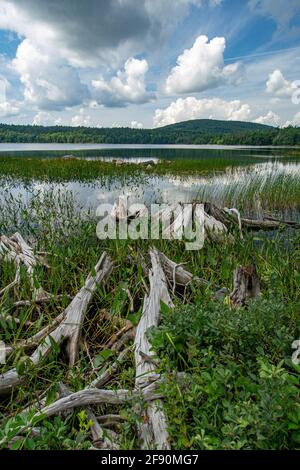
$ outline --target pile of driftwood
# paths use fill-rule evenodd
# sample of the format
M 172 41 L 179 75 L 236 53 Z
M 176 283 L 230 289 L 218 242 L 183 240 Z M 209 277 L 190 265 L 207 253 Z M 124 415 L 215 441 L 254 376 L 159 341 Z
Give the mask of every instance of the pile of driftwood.
M 233 241 L 232 231 L 238 229 L 241 239 L 243 239 L 243 231 L 248 230 L 257 231 L 262 230 L 269 231 L 278 229 L 285 227 L 300 228 L 300 224 L 293 221 L 281 220 L 269 217 L 265 217 L 261 219 L 255 219 L 242 217 L 239 211 L 234 208 L 220 208 L 213 204 L 207 203 L 194 203 L 185 206 L 179 203 L 172 204 L 166 207 L 163 206 L 153 217 L 152 222 L 160 221 L 162 225 L 162 234 L 163 238 L 176 238 L 177 235 L 182 233 L 183 225 L 187 226 L 193 222 L 198 222 L 203 225 L 204 233 L 205 237 L 213 242 L 223 242 L 225 239 Z M 127 208 L 127 197 L 120 196 L 114 205 L 110 215 L 118 221 L 125 220 L 130 221 L 139 217 L 148 216 L 146 207 L 141 209 L 135 205 Z M 199 210 L 200 204 L 204 210 Z
M 150 254 L 151 267 L 148 273 L 150 286 L 144 301 L 141 319 L 136 329 L 128 322 L 116 336 L 117 340 L 111 348 L 119 352 L 118 358 L 84 389 L 74 393 L 61 383 L 59 388 L 60 394 L 57 400 L 46 407 L 44 395 L 36 402 L 26 407 L 24 411 L 35 410 L 31 423 L 39 418 L 49 417 L 76 408 L 83 408 L 93 423 L 91 430 L 94 446 L 98 448 L 114 449 L 118 448 L 118 434 L 103 426 L 114 424 L 122 418 L 118 415 L 95 416 L 92 405 L 102 404 L 119 405 L 132 401 L 139 416 L 137 427 L 141 448 L 169 449 L 170 445 L 167 428 L 167 421 L 163 411 L 162 402 L 163 397 L 160 388 L 163 379 L 158 372 L 159 364 L 151 348 L 147 333 L 150 328 L 159 324 L 162 302 L 170 308 L 174 308 L 170 293 L 175 294 L 177 290 L 193 282 L 203 285 L 205 281 L 194 276 L 184 268 L 182 264 L 176 264 L 156 249 L 151 249 Z M 32 337 L 19 343 L 6 346 L 6 352 L 9 356 L 16 348 L 32 352 L 28 359 L 35 367 L 50 354 L 54 342 L 59 345 L 66 341 L 70 368 L 77 362 L 82 327 L 89 304 L 99 284 L 107 279 L 113 268 L 113 263 L 107 254 L 103 253 L 95 267 L 93 273 L 88 275 L 84 285 L 63 312 L 48 325 Z M 9 238 L 1 237 L 1 259 L 13 261 L 17 272 L 15 282 L 6 288 L 11 290 L 19 281 L 19 269 L 22 262 L 26 268 L 29 279 L 33 282 L 35 267 L 40 263 L 44 263 L 45 259 L 35 254 L 33 250 L 18 233 Z M 234 290 L 230 298 L 235 305 L 244 304 L 248 299 L 259 294 L 259 281 L 254 268 L 246 268 L 238 267 L 234 279 Z M 134 390 L 116 390 L 106 389 L 105 385 L 117 374 L 119 367 L 134 349 L 136 375 Z M 0 394 L 3 398 L 12 393 L 22 384 L 26 383 L 26 374 L 21 374 L 14 368 L 0 375 Z M 40 303 L 47 302 L 51 296 L 33 283 L 33 301 Z M 29 431 L 33 434 L 39 432 L 38 427 L 31 428 L 30 423 L 19 431 L 20 436 Z M 187 377 L 174 373 L 174 378 L 182 386 L 186 385 Z M 128 346 L 129 340 L 133 340 L 133 346 Z
M 155 248 L 149 252 L 151 266 L 148 270 L 149 287 L 144 299 L 141 320 L 136 328 L 128 321 L 124 323 L 109 346 L 118 353 L 118 357 L 87 386 L 80 391 L 72 392 L 61 382 L 57 400 L 45 407 L 45 395 L 41 396 L 37 402 L 29 404 L 23 411 L 34 410 L 34 414 L 29 423 L 19 430 L 18 440 L 26 433 L 39 434 L 39 428 L 31 425 L 41 419 L 79 408 L 84 409 L 93 424 L 90 429 L 95 448 L 114 449 L 119 448 L 119 436 L 114 430 L 114 425 L 122 420 L 120 414 L 96 416 L 93 406 L 101 404 L 118 405 L 131 402 L 135 413 L 139 416 L 136 424 L 141 449 L 170 449 L 167 420 L 163 411 L 161 385 L 164 379 L 159 372 L 159 362 L 152 349 L 147 335 L 149 328 L 157 326 L 160 320 L 162 303 L 172 309 L 174 305 L 171 297 L 192 283 L 207 285 L 207 281 L 194 276 L 184 268 L 184 264 L 177 264 Z M 99 285 L 107 281 L 114 267 L 114 263 L 104 251 L 92 272 L 87 277 L 84 285 L 70 302 L 66 309 L 50 323 L 33 336 L 18 343 L 5 346 L 8 357 L 16 349 L 31 353 L 25 359 L 31 363 L 31 373 L 50 353 L 54 344 L 61 345 L 67 343 L 69 366 L 73 367 L 78 360 L 82 329 L 89 305 Z M 0 260 L 13 262 L 16 270 L 15 280 L 0 292 L 0 296 L 17 287 L 20 282 L 20 266 L 24 266 L 32 288 L 32 299 L 15 303 L 16 307 L 20 305 L 29 305 L 33 302 L 41 305 L 53 297 L 37 284 L 34 272 L 37 266 L 43 265 L 50 269 L 45 259 L 46 253 L 36 253 L 24 240 L 20 234 L 16 233 L 10 238 L 4 236 L 0 237 Z M 233 290 L 229 296 L 232 306 L 244 306 L 249 299 L 257 297 L 260 293 L 260 282 L 255 266 L 238 266 L 234 273 Z M 107 384 L 116 376 L 120 367 L 133 351 L 136 370 L 135 385 L 132 390 L 106 388 Z M 247 225 L 258 228 L 254 221 L 243 219 L 235 211 L 215 208 L 212 204 L 204 206 L 207 216 L 228 229 L 233 222 L 241 228 Z M 5 398 L 16 391 L 19 386 L 26 384 L 26 373 L 21 375 L 15 367 L 0 375 L 0 396 Z M 188 385 L 188 376 L 174 372 L 174 378 L 182 388 Z M 280 221 L 264 221 L 265 228 L 278 228 Z M 228 294 L 225 288 L 222 293 Z M 128 346 L 132 341 L 134 345 Z M 12 441 L 6 444 L 11 445 Z

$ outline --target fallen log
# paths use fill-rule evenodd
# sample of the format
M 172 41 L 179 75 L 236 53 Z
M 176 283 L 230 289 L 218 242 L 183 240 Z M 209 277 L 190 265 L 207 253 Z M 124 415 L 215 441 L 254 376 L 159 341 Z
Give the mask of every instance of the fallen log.
M 277 219 L 270 217 L 266 217 L 262 219 L 254 219 L 242 217 L 239 217 L 237 209 L 222 209 L 218 207 L 211 203 L 204 203 L 205 212 L 224 224 L 228 228 L 234 226 L 238 226 L 241 232 L 241 228 L 245 228 L 256 231 L 263 230 L 274 230 L 279 229 L 285 225 L 298 228 L 300 224 L 290 221 L 281 221 Z
M 151 380 L 156 380 L 157 376 L 153 362 L 154 357 L 147 334 L 150 327 L 158 326 L 160 318 L 161 302 L 163 302 L 172 309 L 173 305 L 168 290 L 166 277 L 162 268 L 158 251 L 153 248 L 150 253 L 152 267 L 149 272 L 150 290 L 149 296 L 145 296 L 142 314 L 140 321 L 137 327 L 135 342 L 135 356 L 136 372 L 135 389 L 140 390 Z M 166 450 L 170 449 L 169 436 L 167 430 L 167 425 L 165 416 L 162 410 L 162 404 L 159 400 L 148 405 L 142 412 L 141 421 L 138 426 L 138 431 L 143 449 L 155 448 L 159 450 Z
M 53 341 L 60 346 L 63 340 L 68 340 L 68 347 L 69 363 L 71 367 L 75 364 L 78 352 L 80 335 L 83 321 L 89 304 L 98 285 L 110 274 L 113 265 L 108 255 L 104 252 L 94 269 L 94 272 L 89 274 L 86 280 L 85 284 L 77 294 L 69 305 L 62 314 L 63 318 L 61 322 L 41 343 L 29 358 L 33 365 L 37 366 L 43 358 L 48 356 L 52 348 Z M 0 395 L 9 393 L 24 380 L 25 377 L 20 375 L 15 368 L 0 375 Z
M 31 421 L 36 423 L 40 419 L 44 419 L 72 409 L 80 407 L 81 408 L 90 405 L 105 404 L 114 405 L 118 405 L 141 398 L 146 402 L 151 401 L 163 396 L 158 392 L 162 381 L 157 379 L 156 381 L 139 390 L 132 390 L 123 389 L 111 390 L 91 388 L 84 389 L 61 398 L 49 405 L 44 407 L 34 415 Z M 26 427 L 30 427 L 29 423 Z

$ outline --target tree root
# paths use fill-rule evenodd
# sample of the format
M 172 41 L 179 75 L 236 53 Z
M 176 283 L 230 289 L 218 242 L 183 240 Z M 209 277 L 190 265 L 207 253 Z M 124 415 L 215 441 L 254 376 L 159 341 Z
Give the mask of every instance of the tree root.
M 86 280 L 85 284 L 62 314 L 55 320 L 62 319 L 58 326 L 51 332 L 37 348 L 29 358 L 33 365 L 37 366 L 43 358 L 48 356 L 52 348 L 53 341 L 60 346 L 63 340 L 68 340 L 68 351 L 70 368 L 74 365 L 77 358 L 80 337 L 82 325 L 88 306 L 98 285 L 110 274 L 113 265 L 108 255 L 104 252 L 94 269 L 94 273 L 90 273 Z M 0 375 L 0 395 L 9 393 L 17 386 L 21 383 L 24 377 L 20 375 L 15 368 Z
M 20 266 L 24 264 L 33 292 L 33 299 L 36 299 L 48 297 L 49 294 L 43 290 L 41 286 L 37 284 L 35 274 L 35 268 L 39 265 L 43 265 L 49 268 L 49 267 L 45 260 L 42 256 L 35 255 L 33 249 L 28 245 L 20 234 L 17 232 L 10 237 L 4 235 L 0 237 L 0 260 L 14 263 L 16 269 L 16 273 L 14 281 L 3 289 L 0 293 L 1 295 L 14 287 L 15 288 L 20 282 Z

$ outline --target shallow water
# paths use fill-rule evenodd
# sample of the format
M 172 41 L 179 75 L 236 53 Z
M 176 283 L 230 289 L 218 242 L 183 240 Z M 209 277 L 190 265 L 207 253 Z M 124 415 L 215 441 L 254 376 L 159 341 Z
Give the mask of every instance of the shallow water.
M 141 178 L 119 177 L 117 166 L 115 176 L 106 181 L 105 178 L 97 179 L 89 183 L 71 180 L 64 183 L 51 183 L 33 180 L 26 184 L 14 179 L 1 179 L 0 201 L 9 194 L 28 201 L 38 193 L 42 194 L 53 190 L 58 193 L 71 192 L 81 208 L 95 210 L 100 203 L 112 203 L 121 195 L 129 196 L 129 202 L 152 203 L 160 203 L 189 202 L 195 200 L 215 202 L 218 206 L 239 207 L 245 215 L 263 216 L 267 214 L 278 214 L 299 219 L 300 205 L 300 160 L 293 155 L 293 150 L 286 148 L 250 148 L 211 146 L 193 148 L 185 146 L 124 146 L 120 149 L 117 145 L 106 146 L 98 145 L 88 149 L 83 145 L 39 144 L 0 144 L 0 150 L 6 146 L 14 150 L 18 147 L 18 156 L 28 157 L 27 149 L 31 149 L 30 158 L 44 158 L 61 157 L 61 149 L 70 150 L 76 147 L 75 157 L 90 160 L 99 158 L 105 160 L 116 158 L 139 163 L 150 159 L 156 162 L 162 159 L 202 159 L 208 162 L 210 171 L 204 175 L 170 175 L 158 176 L 144 175 L 141 168 Z M 215 171 L 213 167 L 221 161 L 226 163 L 223 171 Z M 32 154 L 32 147 L 44 150 Z M 0 157 L 0 179 L 1 177 L 1 155 Z M 84 151 L 77 150 L 84 147 Z

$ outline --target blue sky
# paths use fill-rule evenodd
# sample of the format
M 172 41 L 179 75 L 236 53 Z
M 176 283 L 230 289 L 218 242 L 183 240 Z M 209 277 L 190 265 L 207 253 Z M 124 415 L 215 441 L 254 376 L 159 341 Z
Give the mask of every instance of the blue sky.
M 48 125 L 62 124 L 66 125 L 154 127 L 189 119 L 202 118 L 254 121 L 274 125 L 300 125 L 300 0 L 85 0 L 0 0 L 0 122 Z

